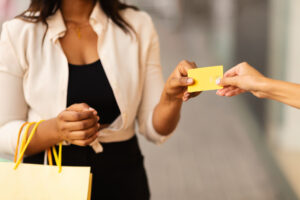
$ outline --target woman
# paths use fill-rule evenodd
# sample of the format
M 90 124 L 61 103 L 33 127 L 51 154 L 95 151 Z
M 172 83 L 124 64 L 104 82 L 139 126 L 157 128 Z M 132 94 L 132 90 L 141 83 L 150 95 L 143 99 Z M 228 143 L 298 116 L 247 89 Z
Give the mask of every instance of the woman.
M 129 6 L 117 0 L 32 0 L 29 9 L 15 19 L 3 24 L 0 48 L 0 91 L 2 95 L 0 102 L 0 152 L 8 156 L 13 155 L 16 145 L 16 136 L 21 125 L 27 121 L 45 120 L 39 127 L 27 151 L 26 163 L 43 163 L 44 151 L 50 147 L 62 141 L 70 144 L 63 147 L 63 165 L 78 166 L 90 166 L 93 174 L 93 186 L 92 191 L 93 199 L 149 199 L 150 195 L 143 161 L 135 134 L 135 121 L 137 120 L 140 133 L 153 142 L 158 144 L 164 142 L 174 130 L 179 120 L 182 102 L 199 94 L 190 94 L 186 92 L 187 86 L 193 84 L 193 80 L 187 77 L 187 70 L 196 67 L 194 63 L 184 61 L 179 64 L 164 85 L 160 63 L 158 37 L 150 17 L 133 6 Z
M 217 95 L 230 97 L 246 92 L 250 92 L 254 95 L 259 98 L 267 98 L 275 100 L 294 107 L 300 109 L 300 85 L 292 83 L 276 80 L 271 79 L 264 76 L 259 72 L 247 63 L 241 63 L 228 71 L 224 74 L 224 78 L 218 83 L 225 87 L 217 91 Z

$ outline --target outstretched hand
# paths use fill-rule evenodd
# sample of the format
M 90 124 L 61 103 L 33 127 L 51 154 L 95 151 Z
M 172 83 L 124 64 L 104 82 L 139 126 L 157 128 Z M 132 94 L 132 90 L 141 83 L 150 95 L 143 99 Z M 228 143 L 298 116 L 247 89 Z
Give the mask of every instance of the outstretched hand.
M 194 84 L 194 80 L 191 78 L 187 77 L 188 73 L 188 70 L 191 69 L 197 68 L 196 64 L 193 62 L 185 61 L 185 60 L 180 62 L 168 79 L 165 87 L 164 91 L 168 98 L 169 99 L 173 101 L 174 100 L 187 101 L 192 98 L 197 96 L 201 93 L 200 92 L 196 93 L 191 93 L 187 92 L 187 87 Z
M 250 92 L 254 95 L 258 97 L 262 97 L 262 94 L 259 89 L 260 88 L 260 84 L 265 77 L 259 72 L 254 68 L 248 64 L 249 63 L 244 62 L 232 68 L 225 73 L 223 79 L 220 80 L 219 85 L 223 86 L 224 88 L 217 91 L 217 95 L 230 97 L 238 95 L 245 92 Z

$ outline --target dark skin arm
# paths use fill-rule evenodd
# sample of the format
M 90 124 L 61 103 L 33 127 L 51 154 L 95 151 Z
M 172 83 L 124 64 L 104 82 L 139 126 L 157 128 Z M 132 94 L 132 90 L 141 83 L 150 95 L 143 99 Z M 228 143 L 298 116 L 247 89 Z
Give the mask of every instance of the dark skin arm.
M 169 135 L 176 127 L 179 121 L 180 117 L 180 113 L 183 102 L 187 101 L 191 98 L 198 96 L 201 93 L 187 93 L 187 86 L 194 84 L 194 80 L 187 77 L 187 71 L 190 69 L 196 68 L 196 64 L 192 62 L 182 61 L 178 65 L 168 79 L 165 85 L 160 101 L 156 107 L 154 111 L 153 118 L 153 124 L 156 131 L 160 134 L 164 136 Z

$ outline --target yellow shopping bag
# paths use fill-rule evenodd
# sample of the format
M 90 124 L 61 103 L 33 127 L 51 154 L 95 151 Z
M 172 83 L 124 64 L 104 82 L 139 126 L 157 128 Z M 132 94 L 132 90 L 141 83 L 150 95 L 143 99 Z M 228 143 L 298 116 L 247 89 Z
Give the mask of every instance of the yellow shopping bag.
M 22 142 L 19 159 L 15 159 L 15 163 L 0 163 L 0 199 L 7 200 L 66 200 L 70 199 L 75 200 L 86 200 L 91 198 L 91 190 L 92 176 L 90 172 L 90 167 L 61 167 L 61 143 L 59 153 L 53 152 L 57 166 L 51 166 L 32 164 L 26 164 L 20 163 L 24 154 L 24 153 L 34 134 L 36 129 L 40 122 L 36 123 L 28 138 L 27 142 Z M 26 129 L 28 132 L 29 125 Z

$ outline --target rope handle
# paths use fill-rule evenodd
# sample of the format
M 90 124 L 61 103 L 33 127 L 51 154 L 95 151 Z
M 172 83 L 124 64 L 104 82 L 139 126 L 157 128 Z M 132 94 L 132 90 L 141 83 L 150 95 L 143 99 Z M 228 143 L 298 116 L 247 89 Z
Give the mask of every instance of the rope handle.
M 20 152 L 18 152 L 20 137 L 23 129 L 28 123 L 29 122 L 24 122 L 26 123 L 23 123 L 18 133 L 18 136 L 16 148 L 14 158 L 14 163 L 16 163 L 18 154 Z
M 34 135 L 35 134 L 38 127 L 44 120 L 42 120 L 38 122 L 37 123 L 33 122 L 30 123 L 26 122 L 22 125 L 19 131 L 18 136 L 17 144 L 14 161 L 16 163 L 14 167 L 15 171 L 16 170 L 22 161 L 24 155 L 26 150 Z M 62 169 L 62 142 L 60 142 L 59 145 L 59 151 L 58 156 L 55 147 L 51 147 L 53 148 L 53 153 L 55 157 L 55 160 L 56 164 L 59 168 L 59 173 L 61 173 Z M 22 140 L 22 143 L 20 149 L 20 155 L 18 159 L 18 150 L 20 139 L 20 138 L 22 131 L 26 125 L 28 125 L 25 130 Z M 48 155 L 49 165 L 52 166 L 53 164 L 52 160 L 51 151 L 52 150 L 48 149 Z M 27 137 L 29 129 L 33 124 L 35 124 L 28 138 L 27 140 Z

